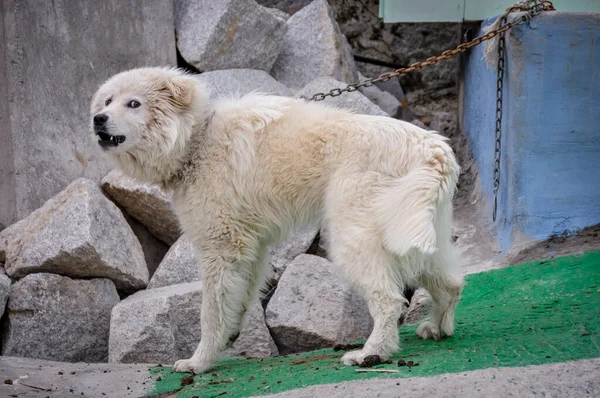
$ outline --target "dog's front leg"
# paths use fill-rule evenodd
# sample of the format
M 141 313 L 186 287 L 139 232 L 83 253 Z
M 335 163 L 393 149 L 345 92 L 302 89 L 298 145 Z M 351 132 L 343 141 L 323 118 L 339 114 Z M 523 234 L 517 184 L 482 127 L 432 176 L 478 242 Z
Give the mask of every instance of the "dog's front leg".
M 245 306 L 246 293 L 248 284 L 247 267 L 240 263 L 230 263 L 220 258 L 203 258 L 204 269 L 203 282 L 203 292 L 201 312 L 201 341 L 191 358 L 177 361 L 172 369 L 178 372 L 186 372 L 203 373 L 210 369 L 218 358 L 221 351 L 226 347 L 229 340 L 239 333 L 241 320 Z

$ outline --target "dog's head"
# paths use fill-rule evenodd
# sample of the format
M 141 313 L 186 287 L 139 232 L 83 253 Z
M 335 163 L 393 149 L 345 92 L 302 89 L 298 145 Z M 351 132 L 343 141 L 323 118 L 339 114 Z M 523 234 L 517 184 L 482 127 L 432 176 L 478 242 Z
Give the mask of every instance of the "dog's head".
M 195 125 L 202 124 L 210 112 L 209 91 L 195 78 L 177 69 L 161 68 L 139 68 L 120 73 L 112 77 L 99 88 L 93 98 L 91 108 L 91 124 L 93 140 L 124 170 L 135 177 L 159 182 L 169 175 L 156 175 L 172 172 L 177 160 L 182 157 Z

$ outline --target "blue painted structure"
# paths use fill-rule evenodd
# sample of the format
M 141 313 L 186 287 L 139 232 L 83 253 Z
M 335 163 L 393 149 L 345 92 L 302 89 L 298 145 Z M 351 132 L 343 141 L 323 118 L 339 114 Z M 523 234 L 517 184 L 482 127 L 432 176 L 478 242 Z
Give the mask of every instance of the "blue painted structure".
M 465 70 L 463 128 L 467 134 L 479 169 L 482 194 L 487 200 L 489 224 L 505 251 L 510 249 L 517 231 L 535 240 L 542 240 L 554 234 L 573 233 L 584 227 L 600 223 L 600 13 L 586 13 L 550 12 L 538 16 L 528 23 L 513 28 L 507 38 L 507 67 L 504 80 L 501 179 L 499 194 L 497 222 L 492 222 L 496 71 L 484 62 L 482 45 L 474 48 L 468 57 Z M 492 22 L 484 21 L 483 26 Z

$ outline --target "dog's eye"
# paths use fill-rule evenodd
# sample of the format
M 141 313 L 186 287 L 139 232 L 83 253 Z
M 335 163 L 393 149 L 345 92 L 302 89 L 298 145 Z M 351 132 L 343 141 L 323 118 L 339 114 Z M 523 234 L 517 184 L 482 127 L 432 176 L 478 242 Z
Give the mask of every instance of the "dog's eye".
M 112 99 L 110 98 L 105 101 L 105 106 L 111 105 L 110 104 L 112 101 Z
M 136 101 L 137 100 L 134 100 L 130 101 L 127 105 L 128 107 L 133 108 L 139 108 L 137 107 L 141 106 L 140 102 Z

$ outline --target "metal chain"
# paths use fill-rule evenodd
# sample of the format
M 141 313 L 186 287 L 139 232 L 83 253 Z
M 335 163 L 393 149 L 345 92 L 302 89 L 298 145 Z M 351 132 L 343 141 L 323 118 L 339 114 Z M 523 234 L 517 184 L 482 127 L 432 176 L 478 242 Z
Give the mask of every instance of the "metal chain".
M 310 101 L 321 101 L 329 97 L 336 97 L 341 95 L 346 92 L 352 92 L 364 87 L 369 87 L 376 83 L 388 81 L 392 78 L 402 76 L 414 71 L 418 71 L 424 66 L 436 65 L 440 60 L 449 59 L 460 53 L 466 52 L 469 49 L 495 37 L 511 29 L 515 26 L 531 20 L 535 16 L 545 11 L 556 10 L 550 0 L 531 0 L 529 1 L 521 1 L 508 8 L 506 12 L 502 17 L 506 20 L 509 14 L 516 11 L 524 11 L 528 13 L 509 23 L 505 23 L 499 28 L 476 38 L 469 42 L 461 44 L 454 49 L 445 51 L 440 55 L 432 57 L 420 62 L 414 63 L 407 67 L 398 69 L 393 72 L 381 74 L 379 77 L 368 79 L 360 83 L 350 84 L 343 88 L 335 88 L 326 93 L 321 92 L 315 94 L 309 98 L 304 98 Z
M 503 32 L 499 36 L 497 71 L 496 100 L 496 108 L 494 156 L 493 189 L 493 221 L 496 222 L 497 212 L 498 194 L 500 182 L 500 165 L 502 129 L 503 93 L 503 82 L 505 62 L 505 33 Z M 507 14 L 504 14 L 501 18 L 500 23 L 500 27 L 505 26 L 507 19 Z

